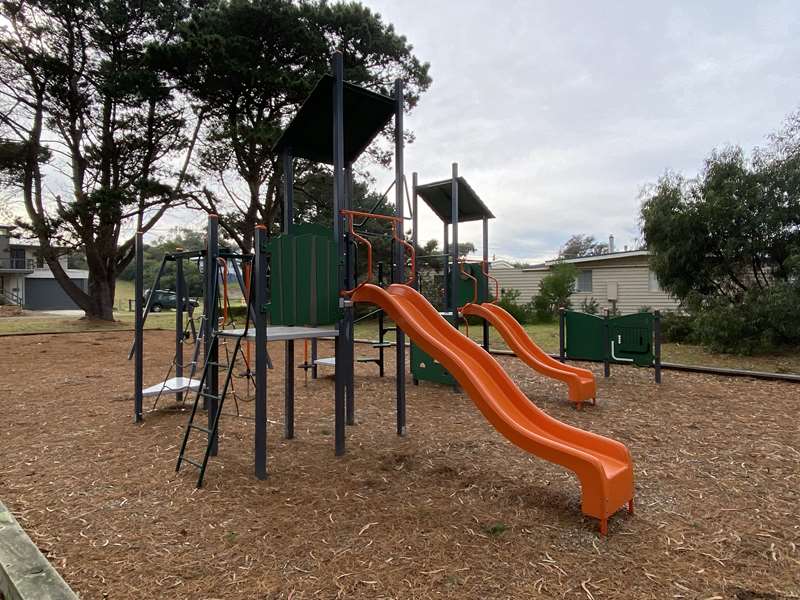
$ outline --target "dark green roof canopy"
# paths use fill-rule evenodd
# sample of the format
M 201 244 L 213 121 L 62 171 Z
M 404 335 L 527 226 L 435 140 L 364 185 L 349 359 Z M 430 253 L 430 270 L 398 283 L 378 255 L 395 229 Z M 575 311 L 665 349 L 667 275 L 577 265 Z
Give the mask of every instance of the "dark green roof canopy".
M 447 224 L 452 224 L 452 178 L 441 181 L 417 186 L 417 193 L 442 221 Z M 458 201 L 459 207 L 458 222 L 466 222 L 495 217 L 463 177 L 458 177 Z
M 321 163 L 333 164 L 333 91 L 335 78 L 329 74 L 322 77 L 272 149 L 278 152 L 288 149 L 293 156 Z M 391 119 L 395 111 L 395 99 L 346 82 L 344 82 L 343 90 L 344 128 L 344 158 L 345 164 L 353 163 Z

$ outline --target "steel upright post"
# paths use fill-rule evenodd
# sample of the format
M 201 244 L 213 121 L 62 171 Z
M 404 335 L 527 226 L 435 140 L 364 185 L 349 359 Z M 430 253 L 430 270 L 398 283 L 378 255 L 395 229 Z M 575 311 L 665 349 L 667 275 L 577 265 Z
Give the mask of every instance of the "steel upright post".
M 405 204 L 403 196 L 404 185 L 403 142 L 403 82 L 400 78 L 394 81 L 394 99 L 395 103 L 394 122 L 394 192 L 395 212 L 399 220 L 395 225 L 398 238 L 405 239 L 403 228 L 405 224 Z M 397 354 L 397 435 L 406 435 L 406 335 L 398 325 L 395 329 L 395 335 Z M 395 265 L 393 281 L 397 283 L 406 283 L 406 255 L 402 244 L 395 242 Z
M 134 381 L 135 390 L 134 399 L 134 422 L 139 422 L 143 420 L 143 321 L 143 246 L 143 232 L 137 231 L 135 239 L 135 258 L 136 262 L 135 283 L 135 304 Z
M 609 318 L 609 311 L 606 307 L 604 310 L 604 321 L 603 325 L 604 339 L 604 377 L 608 378 L 610 375 L 610 341 Z
M 354 338 L 354 309 L 351 305 L 344 308 L 348 342 L 345 346 L 347 351 L 346 362 L 346 391 L 345 402 L 346 424 L 351 426 L 355 424 L 354 387 L 354 365 L 355 361 Z M 346 257 L 347 262 L 345 268 L 347 289 L 352 289 L 356 286 L 355 277 L 355 252 L 353 252 L 352 241 L 348 233 Z M 347 164 L 345 170 L 345 186 L 344 207 L 352 210 L 353 184 L 353 177 L 352 164 Z
M 186 305 L 184 298 L 186 293 L 183 278 L 183 260 L 181 256 L 175 256 L 176 272 L 176 299 L 175 322 L 175 374 L 177 378 L 182 378 L 183 374 L 183 358 L 184 360 L 183 345 L 184 338 L 183 331 L 183 316 Z M 183 401 L 183 392 L 175 392 L 176 404 Z
M 207 247 L 205 265 L 207 290 L 204 300 L 206 316 L 205 346 L 207 359 L 209 362 L 206 380 L 208 429 L 212 430 L 218 407 L 219 386 L 218 377 L 218 365 L 219 357 L 218 340 L 216 336 L 217 325 L 217 300 L 218 276 L 217 259 L 219 255 L 218 240 L 218 215 L 208 215 L 207 240 Z M 218 449 L 218 436 L 216 432 L 210 441 L 211 449 L 210 456 L 216 456 Z
M 255 461 L 255 476 L 262 480 L 267 478 L 267 384 L 268 370 L 266 331 L 266 322 L 263 308 L 267 301 L 267 259 L 262 247 L 266 241 L 267 233 L 266 225 L 257 225 L 255 233 L 254 264 L 251 273 L 251 300 L 254 305 L 255 355 L 255 440 L 254 445 Z
M 294 340 L 285 340 L 284 347 L 284 435 L 286 439 L 293 439 L 294 433 Z M 288 149 L 282 153 L 284 175 L 283 208 L 283 233 L 288 236 L 292 233 L 294 218 L 293 195 L 293 158 Z
M 659 310 L 654 311 L 654 356 L 655 382 L 659 385 L 661 382 L 661 344 L 662 340 L 661 321 L 661 314 Z
M 334 236 L 337 242 L 340 271 L 338 279 L 340 291 L 346 289 L 345 274 L 348 250 L 348 241 L 344 226 L 344 220 L 339 211 L 345 207 L 343 118 L 343 54 L 337 51 L 332 56 L 332 69 L 334 77 L 333 96 L 333 174 L 334 185 L 333 204 Z M 338 334 L 335 345 L 335 455 L 341 455 L 345 452 L 346 383 L 348 379 L 346 370 L 347 344 L 353 341 L 347 339 L 348 330 L 345 310 L 344 314 L 338 325 Z
M 418 172 L 412 172 L 412 189 L 411 193 L 412 201 L 412 245 L 416 253 L 418 246 L 418 195 L 417 191 L 418 183 Z M 419 290 L 418 278 L 416 276 L 413 283 L 415 289 Z
M 483 267 L 488 274 L 489 270 L 489 264 L 488 260 L 489 254 L 488 242 L 489 238 L 488 231 L 488 218 L 484 217 L 482 222 L 483 238 Z M 484 318 L 483 323 L 483 344 L 484 348 L 488 353 L 489 349 L 489 323 Z M 484 298 L 488 301 L 489 291 L 489 284 L 488 277 L 483 277 L 483 284 L 485 287 L 485 294 Z
M 287 235 L 291 233 L 294 218 L 293 201 L 293 158 L 288 149 L 282 153 L 282 158 L 284 174 L 283 207 L 283 233 Z
M 458 282 L 459 284 L 458 245 L 459 241 L 458 234 L 459 207 L 458 188 L 458 167 L 457 163 L 452 163 L 452 174 L 451 195 L 452 199 L 451 210 L 452 231 L 451 252 L 450 251 L 452 263 L 450 276 L 450 309 L 452 313 L 453 325 L 458 329 L 459 322 L 458 315 Z

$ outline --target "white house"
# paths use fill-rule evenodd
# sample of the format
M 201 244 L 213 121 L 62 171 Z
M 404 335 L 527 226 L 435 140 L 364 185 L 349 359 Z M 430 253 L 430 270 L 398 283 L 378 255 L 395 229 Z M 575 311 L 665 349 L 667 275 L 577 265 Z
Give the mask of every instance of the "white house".
M 573 264 L 578 270 L 575 293 L 571 297 L 573 309 L 579 310 L 584 301 L 589 302 L 592 298 L 599 304 L 600 310 L 607 308 L 625 314 L 636 312 L 643 307 L 649 307 L 655 310 L 676 310 L 679 306 L 679 301 L 661 289 L 655 276 L 649 267 L 649 252 L 645 250 L 635 250 L 569 259 L 560 262 Z M 520 302 L 526 302 L 538 294 L 540 281 L 548 274 L 550 267 L 558 262 L 554 260 L 533 267 L 508 269 L 505 264 L 499 268 L 491 267 L 491 273 L 498 281 L 501 288 L 520 290 Z
M 76 309 L 77 307 L 56 281 L 53 274 L 38 252 L 38 246 L 21 242 L 11 236 L 15 226 L 0 224 L 0 303 L 16 304 L 29 309 Z M 65 254 L 59 260 L 70 278 L 84 290 L 88 289 L 88 271 L 80 269 L 69 269 L 68 258 Z

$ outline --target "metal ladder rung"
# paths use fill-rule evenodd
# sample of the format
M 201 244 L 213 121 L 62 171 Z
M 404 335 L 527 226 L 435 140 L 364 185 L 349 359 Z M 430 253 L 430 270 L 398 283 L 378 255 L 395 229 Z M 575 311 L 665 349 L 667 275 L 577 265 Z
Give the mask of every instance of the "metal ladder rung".
M 220 401 L 222 400 L 222 396 L 219 396 L 205 392 L 200 391 L 199 395 L 204 398 Z
M 189 427 L 206 433 L 206 434 L 210 434 L 211 430 L 209 428 L 202 426 L 191 424 L 190 423 Z
M 186 462 L 194 466 L 199 469 L 203 469 L 202 464 L 195 461 L 185 456 L 181 458 L 182 462 Z

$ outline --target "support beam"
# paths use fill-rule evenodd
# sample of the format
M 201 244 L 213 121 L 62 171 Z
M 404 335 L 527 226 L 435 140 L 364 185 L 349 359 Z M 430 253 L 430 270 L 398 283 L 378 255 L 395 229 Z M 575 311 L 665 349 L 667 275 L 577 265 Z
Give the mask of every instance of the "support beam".
M 206 290 L 204 301 L 206 316 L 205 329 L 205 347 L 207 360 L 209 361 L 208 372 L 206 379 L 206 393 L 210 396 L 204 400 L 208 419 L 208 427 L 211 431 L 218 408 L 219 385 L 218 378 L 219 371 L 218 367 L 219 355 L 218 340 L 215 334 L 217 329 L 218 273 L 217 259 L 219 254 L 218 239 L 218 215 L 209 215 L 207 230 L 207 247 L 205 260 Z M 211 448 L 210 456 L 216 456 L 218 449 L 218 435 L 216 431 L 210 442 Z
M 252 279 L 250 285 L 254 287 L 251 292 L 254 307 L 255 353 L 255 436 L 254 449 L 255 477 L 262 480 L 267 478 L 267 399 L 268 367 L 266 333 L 266 321 L 263 308 L 267 301 L 267 257 L 263 251 L 262 246 L 267 240 L 267 230 L 265 225 L 257 225 L 255 234 L 254 262 L 251 275 Z
M 136 262 L 135 283 L 135 317 L 134 364 L 134 384 L 135 388 L 134 401 L 134 422 L 141 422 L 143 418 L 143 328 L 144 323 L 143 304 L 143 232 L 137 231 L 135 241 L 135 258 Z
M 452 163 L 452 180 L 451 195 L 452 199 L 451 208 L 452 233 L 451 250 L 450 254 L 452 263 L 450 277 L 450 310 L 452 314 L 453 325 L 458 329 L 458 302 L 457 293 L 459 280 L 458 249 L 459 240 L 458 235 L 459 204 L 458 199 L 458 167 L 457 163 Z
M 411 193 L 412 201 L 412 245 L 416 252 L 418 246 L 418 195 L 417 191 L 418 181 L 418 172 L 412 172 L 412 189 Z M 419 282 L 416 276 L 413 285 L 415 289 L 419 290 Z
M 334 184 L 333 205 L 334 235 L 337 245 L 340 269 L 339 286 L 340 291 L 346 288 L 345 273 L 348 240 L 345 234 L 344 221 L 339 211 L 345 207 L 344 141 L 343 136 L 344 119 L 343 114 L 343 56 L 341 52 L 334 52 L 332 59 L 332 68 L 334 79 L 332 104 L 333 108 L 333 178 Z M 346 319 L 341 318 L 338 325 L 339 334 L 336 339 L 335 390 L 334 425 L 335 455 L 342 455 L 345 450 L 345 400 L 347 376 L 346 367 L 348 329 Z
M 395 202 L 396 216 L 400 219 L 395 225 L 398 237 L 404 240 L 404 142 L 403 138 L 404 124 L 404 91 L 402 79 L 397 79 L 394 86 L 395 116 L 394 140 L 395 144 Z M 406 400 L 405 379 L 406 363 L 405 334 L 398 325 L 396 332 L 396 435 L 406 435 Z M 393 279 L 394 283 L 404 283 L 406 279 L 405 256 L 404 246 L 395 241 L 395 266 Z
M 175 260 L 176 270 L 176 282 L 175 286 L 176 290 L 175 329 L 175 376 L 180 379 L 183 375 L 184 370 L 183 365 L 184 356 L 183 349 L 183 317 L 184 311 L 187 305 L 185 300 L 186 288 L 184 280 L 183 265 L 183 259 L 177 256 Z M 176 403 L 181 403 L 183 400 L 183 392 L 176 392 L 175 397 Z
M 354 375 L 355 353 L 353 340 L 354 336 L 354 307 L 345 305 L 344 312 L 344 318 L 347 330 L 348 343 L 343 346 L 347 349 L 346 364 L 346 424 L 351 426 L 355 424 L 354 387 Z M 346 285 L 347 289 L 352 289 L 356 286 L 355 275 L 356 265 L 355 261 L 356 255 L 353 248 L 353 241 L 348 234 L 347 244 Z M 345 169 L 345 194 L 344 198 L 345 206 L 349 211 L 353 208 L 353 191 L 354 185 L 352 165 L 348 164 Z
M 294 371 L 295 359 L 294 361 L 295 345 L 294 340 L 290 339 L 285 341 L 285 366 L 284 381 L 285 385 L 284 410 L 284 434 L 286 439 L 293 439 L 294 437 Z
M 489 251 L 488 218 L 484 217 L 482 221 L 482 226 L 483 268 L 488 274 L 489 270 L 489 264 L 488 260 L 489 256 Z M 484 318 L 483 323 L 483 347 L 488 353 L 489 349 L 489 323 Z M 488 300 L 489 293 L 489 286 L 488 277 L 483 277 L 483 284 L 485 287 L 484 299 Z
M 291 231 L 294 219 L 293 194 L 293 158 L 288 148 L 282 152 L 282 160 L 284 173 L 283 184 L 283 233 L 289 235 Z

